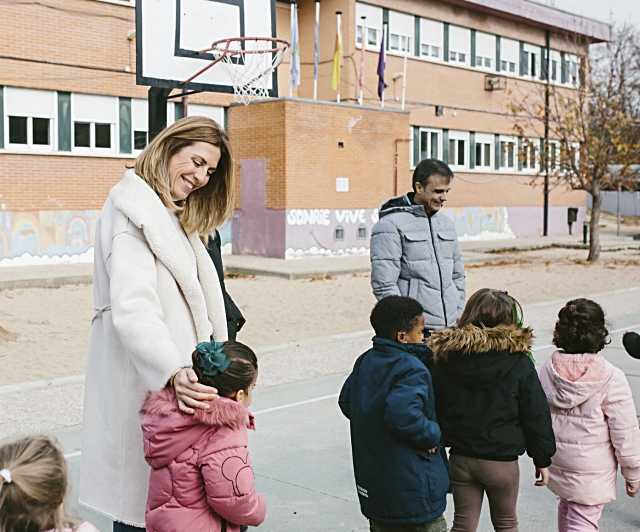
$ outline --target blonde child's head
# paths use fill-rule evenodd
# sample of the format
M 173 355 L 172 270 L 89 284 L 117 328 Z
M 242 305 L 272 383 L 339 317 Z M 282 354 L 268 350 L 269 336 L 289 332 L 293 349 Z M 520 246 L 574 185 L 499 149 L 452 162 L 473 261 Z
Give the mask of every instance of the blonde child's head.
M 502 325 L 522 327 L 523 313 L 520 303 L 505 291 L 486 288 L 477 291 L 470 297 L 458 322 L 458 326 L 473 325 L 479 327 L 490 328 Z
M 40 532 L 44 530 L 62 530 L 72 524 L 64 516 L 62 505 L 67 489 L 67 468 L 63 453 L 55 441 L 46 436 L 35 436 L 21 439 L 0 446 L 0 532 Z
M 248 407 L 251 402 L 251 392 L 256 382 L 258 370 L 257 357 L 251 348 L 237 341 L 228 341 L 224 342 L 205 342 L 198 344 L 192 355 L 193 368 L 200 383 L 217 388 L 220 396 L 230 398 L 239 402 Z

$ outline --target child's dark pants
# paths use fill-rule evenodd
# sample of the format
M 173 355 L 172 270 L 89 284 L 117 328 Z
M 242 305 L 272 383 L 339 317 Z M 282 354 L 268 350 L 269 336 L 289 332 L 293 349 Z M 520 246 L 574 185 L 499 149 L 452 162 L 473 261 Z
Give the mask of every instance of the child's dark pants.
M 475 532 L 478 525 L 484 493 L 486 492 L 489 501 L 491 518 L 495 531 L 504 532 L 517 532 L 518 528 L 516 510 L 519 482 L 519 469 L 517 460 L 511 461 L 496 461 L 479 459 L 451 454 L 449 467 L 455 510 L 453 526 L 450 532 Z

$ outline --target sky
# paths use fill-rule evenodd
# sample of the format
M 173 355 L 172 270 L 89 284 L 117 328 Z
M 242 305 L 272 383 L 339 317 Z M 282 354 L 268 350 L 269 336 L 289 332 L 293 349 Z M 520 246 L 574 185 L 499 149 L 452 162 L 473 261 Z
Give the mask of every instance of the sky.
M 558 8 L 606 22 L 613 22 L 616 24 L 621 24 L 627 21 L 640 30 L 640 0 L 537 0 L 538 2 L 553 5 Z

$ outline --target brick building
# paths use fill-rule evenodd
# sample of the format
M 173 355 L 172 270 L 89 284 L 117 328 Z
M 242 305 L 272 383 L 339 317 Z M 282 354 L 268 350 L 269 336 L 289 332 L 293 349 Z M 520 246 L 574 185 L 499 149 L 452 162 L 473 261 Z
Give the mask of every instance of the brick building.
M 518 139 L 508 109 L 509 100 L 542 89 L 547 81 L 560 90 L 575 91 L 580 82 L 579 65 L 590 44 L 608 39 L 608 25 L 525 0 L 445 1 L 421 0 L 321 0 L 319 99 L 313 102 L 312 60 L 315 1 L 298 0 L 302 77 L 294 97 L 237 107 L 228 94 L 204 93 L 192 96 L 186 113 L 210 115 L 226 125 L 235 151 L 240 182 L 236 214 L 224 231 L 224 242 L 233 242 L 234 252 L 281 256 L 367 252 L 369 231 L 380 202 L 409 188 L 412 165 L 425 156 L 436 156 L 449 162 L 456 174 L 447 212 L 455 219 L 461 238 L 541 234 L 542 227 L 542 188 L 530 184 L 539 171 L 539 132 Z M 107 192 L 147 142 L 147 87 L 135 85 L 136 31 L 134 0 L 45 0 L 2 5 L 0 67 L 0 261 L 27 254 L 52 256 L 90 252 L 96 218 Z M 586 194 L 556 189 L 551 194 L 550 233 L 566 232 L 566 207 L 578 207 L 580 219 L 586 212 Z M 342 11 L 344 61 L 341 79 L 341 104 L 330 86 L 336 10 Z M 376 66 L 384 22 L 388 25 L 385 109 L 381 111 L 376 93 Z M 278 36 L 289 38 L 290 2 L 274 2 Z M 277 73 L 280 96 L 289 95 L 288 57 Z M 364 59 L 364 103 L 358 105 L 358 76 Z M 169 122 L 185 113 L 180 103 L 168 103 Z M 400 109 L 405 55 L 406 59 L 406 106 Z M 550 66 L 549 81 L 543 67 L 548 37 Z

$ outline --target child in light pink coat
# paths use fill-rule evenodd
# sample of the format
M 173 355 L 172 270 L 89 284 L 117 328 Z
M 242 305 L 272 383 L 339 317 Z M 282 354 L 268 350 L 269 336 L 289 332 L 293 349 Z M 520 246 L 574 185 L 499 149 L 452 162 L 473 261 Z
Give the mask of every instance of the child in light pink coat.
M 549 488 L 560 498 L 558 510 L 558 529 L 562 532 L 579 532 L 596 530 L 605 504 L 616 498 L 616 477 L 618 464 L 625 480 L 627 494 L 633 498 L 640 488 L 640 431 L 629 383 L 621 370 L 610 363 L 600 354 L 607 342 L 608 333 L 602 308 L 595 302 L 585 299 L 576 299 L 569 302 L 560 310 L 554 333 L 554 344 L 559 348 L 538 372 L 550 407 L 557 448 L 550 467 Z
M 217 388 L 220 396 L 209 402 L 209 409 L 199 409 L 192 415 L 180 412 L 173 388 L 149 394 L 142 407 L 142 423 L 145 457 L 151 468 L 146 514 L 145 519 L 147 532 L 238 532 L 242 525 L 259 525 L 264 521 L 266 513 L 265 497 L 255 492 L 255 482 L 247 445 L 248 441 L 247 429 L 253 429 L 253 418 L 248 410 L 257 375 L 257 359 L 252 350 L 239 342 L 230 341 L 222 343 L 210 342 L 199 343 L 192 356 L 193 366 L 200 383 Z

